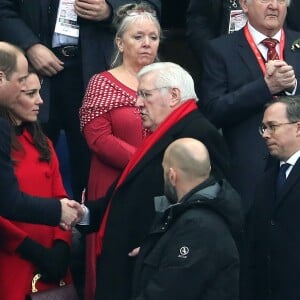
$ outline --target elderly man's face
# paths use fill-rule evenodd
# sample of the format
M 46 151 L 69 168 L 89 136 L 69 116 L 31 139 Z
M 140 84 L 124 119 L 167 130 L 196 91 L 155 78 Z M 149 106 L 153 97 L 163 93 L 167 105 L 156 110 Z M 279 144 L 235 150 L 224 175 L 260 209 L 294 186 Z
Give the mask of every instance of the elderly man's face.
M 170 105 L 172 99 L 171 88 L 169 87 L 161 87 L 157 88 L 155 85 L 155 72 L 151 72 L 141 77 L 139 82 L 138 89 L 138 96 L 136 104 L 139 108 L 141 115 L 143 126 L 153 132 L 166 118 L 173 110 Z
M 271 37 L 279 31 L 282 27 L 286 16 L 287 10 L 287 1 L 281 0 L 242 0 L 241 4 L 245 12 L 248 16 L 249 21 L 252 26 L 257 30 L 267 36 Z

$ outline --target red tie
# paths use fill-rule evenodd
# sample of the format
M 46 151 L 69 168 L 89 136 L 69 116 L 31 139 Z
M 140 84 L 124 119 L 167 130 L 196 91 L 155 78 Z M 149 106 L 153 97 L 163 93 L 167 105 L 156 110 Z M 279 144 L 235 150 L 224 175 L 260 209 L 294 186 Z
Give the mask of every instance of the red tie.
M 279 58 L 278 54 L 276 50 L 276 44 L 279 42 L 276 40 L 271 38 L 267 38 L 262 41 L 262 43 L 268 48 L 267 57 L 267 61 L 272 60 L 278 60 Z

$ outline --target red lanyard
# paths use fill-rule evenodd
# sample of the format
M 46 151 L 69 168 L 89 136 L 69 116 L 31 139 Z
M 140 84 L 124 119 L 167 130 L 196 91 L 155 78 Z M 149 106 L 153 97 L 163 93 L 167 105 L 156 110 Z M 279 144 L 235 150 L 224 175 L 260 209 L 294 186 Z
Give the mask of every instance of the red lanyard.
M 261 54 L 250 33 L 248 27 L 248 25 L 247 25 L 245 26 L 244 27 L 244 32 L 246 39 L 250 46 L 252 50 L 255 55 L 257 60 L 264 75 L 265 75 L 266 71 L 265 63 L 264 59 Z M 285 44 L 285 34 L 283 28 L 281 31 L 281 35 L 279 47 L 280 48 L 279 59 L 282 60 L 283 60 L 283 52 Z

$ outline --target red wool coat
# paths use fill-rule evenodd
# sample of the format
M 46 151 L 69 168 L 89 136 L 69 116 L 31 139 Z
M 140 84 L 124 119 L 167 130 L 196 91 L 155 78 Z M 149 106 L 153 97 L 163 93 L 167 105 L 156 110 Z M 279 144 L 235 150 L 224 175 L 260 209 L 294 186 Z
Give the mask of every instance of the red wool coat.
M 25 299 L 25 295 L 31 292 L 31 282 L 37 267 L 30 262 L 21 258 L 21 257 L 16 251 L 17 248 L 27 236 L 46 247 L 51 247 L 55 240 L 59 239 L 71 244 L 71 232 L 62 231 L 59 227 L 54 227 L 11 221 L 0 217 L 0 230 L 1 234 L 0 251 L 0 300 L 21 300 Z M 50 163 L 42 162 L 38 159 L 39 155 L 32 142 L 32 138 L 29 131 L 25 130 L 18 138 L 25 151 L 13 152 L 12 156 L 15 162 L 16 160 L 15 171 L 21 190 L 31 195 L 45 197 L 54 197 L 61 198 L 67 196 L 64 188 L 59 170 L 59 164 L 54 150 L 50 141 L 49 142 L 52 153 L 52 159 Z M 37 285 L 38 290 L 43 290 L 56 286 L 52 284 L 46 284 L 39 281 Z M 65 280 L 66 282 L 70 282 L 71 278 L 69 274 Z

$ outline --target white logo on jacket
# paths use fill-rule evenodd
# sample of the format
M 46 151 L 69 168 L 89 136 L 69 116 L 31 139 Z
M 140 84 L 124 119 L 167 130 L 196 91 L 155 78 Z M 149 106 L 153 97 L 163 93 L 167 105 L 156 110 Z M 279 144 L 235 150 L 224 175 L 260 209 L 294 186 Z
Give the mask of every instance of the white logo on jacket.
M 178 257 L 183 258 L 187 258 L 187 256 L 189 253 L 189 248 L 186 246 L 182 246 L 179 250 L 180 255 L 179 253 Z

